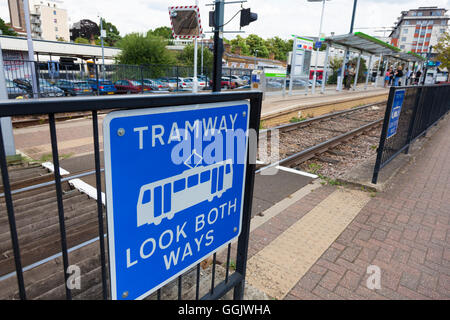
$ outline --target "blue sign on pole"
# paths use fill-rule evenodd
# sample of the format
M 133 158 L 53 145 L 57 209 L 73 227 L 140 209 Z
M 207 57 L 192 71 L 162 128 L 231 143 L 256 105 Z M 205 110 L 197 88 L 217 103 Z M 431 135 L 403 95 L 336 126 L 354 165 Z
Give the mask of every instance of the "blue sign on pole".
M 405 91 L 406 90 L 402 89 L 400 90 L 396 90 L 394 96 L 389 122 L 387 135 L 387 139 L 391 138 L 393 136 L 397 133 L 398 125 L 402 107 L 405 96 Z
M 110 278 L 111 282 L 111 298 L 116 299 L 142 299 L 222 248 L 238 237 L 241 230 L 248 143 L 249 104 L 246 100 L 237 102 L 121 111 L 109 113 L 103 122 Z

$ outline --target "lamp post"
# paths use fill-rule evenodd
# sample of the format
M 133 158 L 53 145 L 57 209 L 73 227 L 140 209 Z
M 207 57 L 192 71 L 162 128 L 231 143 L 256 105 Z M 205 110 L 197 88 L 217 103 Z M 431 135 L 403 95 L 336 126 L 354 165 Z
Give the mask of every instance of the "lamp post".
M 350 34 L 354 33 L 353 32 L 354 23 L 355 19 L 355 16 L 357 4 L 357 0 L 354 0 L 353 8 L 352 17 L 350 29 Z
M 316 93 L 315 92 L 316 81 L 317 75 L 318 55 L 319 55 L 320 47 L 316 46 L 315 66 L 313 76 L 312 90 L 312 94 Z M 308 0 L 308 2 L 322 2 L 322 10 L 321 14 L 319 31 L 318 42 L 320 41 L 321 33 L 322 32 L 323 18 L 324 13 L 325 3 L 326 0 Z
M 198 37 L 195 37 L 194 40 L 194 66 L 193 85 L 193 93 L 197 93 L 198 91 L 198 62 L 197 64 L 198 58 Z M 199 6 L 198 0 L 195 1 L 195 5 L 198 9 L 198 4 Z
M 104 37 L 106 37 L 106 30 L 103 30 L 103 20 L 100 16 L 100 35 L 101 41 L 102 59 L 102 75 L 104 80 L 105 78 L 105 69 L 104 52 Z
M 27 0 L 23 0 L 24 15 L 26 27 L 27 37 L 28 54 L 28 58 L 29 62 L 33 67 L 31 71 L 32 88 L 32 92 L 33 98 L 39 98 L 38 83 L 36 76 L 36 71 L 34 61 L 34 50 L 31 30 L 30 15 L 29 5 L 29 1 Z

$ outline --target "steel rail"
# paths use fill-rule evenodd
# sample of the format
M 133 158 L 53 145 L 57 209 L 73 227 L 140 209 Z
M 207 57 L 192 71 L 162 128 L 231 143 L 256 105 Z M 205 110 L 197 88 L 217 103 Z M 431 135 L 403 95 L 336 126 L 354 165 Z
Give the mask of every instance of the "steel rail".
M 384 119 L 379 119 L 377 120 L 350 131 L 344 134 L 337 136 L 313 146 L 303 150 L 290 156 L 271 164 L 260 168 L 254 173 L 259 173 L 267 169 L 278 166 L 285 166 L 289 167 L 295 165 L 297 165 L 310 159 L 338 145 L 343 143 L 348 140 L 360 134 L 373 128 L 382 123 Z
M 282 132 L 286 132 L 304 127 L 309 125 L 313 123 L 343 115 L 348 114 L 364 109 L 378 105 L 382 104 L 386 104 L 387 101 L 380 101 L 382 102 L 373 103 L 346 110 L 339 111 L 312 118 L 306 120 L 293 123 L 285 124 L 273 127 L 266 129 L 260 130 L 260 134 L 264 133 L 268 133 L 273 130 L 278 130 Z

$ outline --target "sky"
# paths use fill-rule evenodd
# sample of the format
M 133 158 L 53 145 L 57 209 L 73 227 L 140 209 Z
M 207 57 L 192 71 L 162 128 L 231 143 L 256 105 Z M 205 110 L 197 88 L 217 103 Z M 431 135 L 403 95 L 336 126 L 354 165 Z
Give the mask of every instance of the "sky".
M 168 7 L 175 5 L 195 5 L 195 0 L 85 0 L 65 0 L 60 6 L 68 10 L 70 24 L 86 18 L 97 22 L 100 15 L 117 26 L 122 35 L 133 32 L 143 32 L 162 26 L 170 26 Z M 305 0 L 248 0 L 243 6 L 250 9 L 258 14 L 258 20 L 242 29 L 246 34 L 239 34 L 244 37 L 248 34 L 254 33 L 264 38 L 278 36 L 284 39 L 289 39 L 292 34 L 307 36 L 317 36 L 319 32 L 320 17 L 322 6 L 322 2 L 309 2 Z M 392 27 L 402 11 L 423 6 L 434 6 L 443 7 L 450 10 L 450 0 L 359 0 L 356 12 L 354 31 L 360 31 L 376 36 L 383 36 L 383 32 L 375 32 L 385 27 Z M 353 0 L 326 0 L 322 32 L 328 36 L 333 32 L 337 35 L 349 33 L 353 4 Z M 198 0 L 201 10 L 204 31 L 212 31 L 208 26 L 208 12 L 212 7 L 205 5 L 212 3 L 212 0 Z M 0 0 L 0 17 L 7 22 L 10 21 L 7 0 Z M 239 4 L 225 5 L 225 21 L 229 20 L 240 8 Z M 239 14 L 237 17 L 225 27 L 225 31 L 239 31 Z M 229 39 L 234 38 L 237 34 L 230 33 L 224 36 Z M 213 34 L 206 34 L 207 38 Z M 386 36 L 390 35 L 386 31 Z

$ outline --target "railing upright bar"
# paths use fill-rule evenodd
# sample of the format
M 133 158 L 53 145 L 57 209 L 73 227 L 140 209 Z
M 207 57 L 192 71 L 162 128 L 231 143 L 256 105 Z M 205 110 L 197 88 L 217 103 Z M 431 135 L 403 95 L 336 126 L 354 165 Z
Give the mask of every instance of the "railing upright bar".
M 255 176 L 256 164 L 256 152 L 258 141 L 256 141 L 256 145 L 248 145 L 247 167 L 246 171 L 243 209 L 242 228 L 238 241 L 237 248 L 236 269 L 235 276 L 240 274 L 242 278 L 236 286 L 235 285 L 233 296 L 235 300 L 243 300 L 244 294 L 245 279 L 246 271 L 248 250 L 250 231 L 250 224 Z M 250 99 L 250 111 L 249 128 L 255 131 L 256 138 L 259 136 L 260 118 L 262 103 L 262 94 L 254 98 Z
M 106 261 L 105 247 L 104 240 L 103 209 L 101 181 L 101 171 L 100 160 L 99 141 L 98 118 L 97 111 L 92 111 L 93 132 L 94 144 L 95 166 L 96 185 L 97 195 L 97 200 L 98 222 L 99 233 L 100 255 L 101 263 L 102 283 L 103 299 L 106 300 L 108 296 L 107 278 Z
M 379 172 L 381 168 L 382 162 L 382 157 L 387 135 L 387 130 L 389 123 L 390 116 L 392 107 L 392 104 L 394 97 L 396 87 L 391 87 L 390 90 L 385 113 L 382 130 L 380 138 L 379 146 L 377 151 L 377 155 L 376 162 L 374 167 L 374 171 L 372 179 L 372 183 L 375 184 L 377 183 Z
M 10 232 L 15 264 L 20 299 L 25 300 L 26 298 L 26 294 L 23 275 L 19 244 L 15 217 L 10 184 L 5 150 L 4 145 L 1 123 L 0 124 L 0 161 L 5 199 L 8 217 Z
M 196 291 L 195 300 L 199 300 L 200 278 L 200 264 L 201 263 L 197 264 L 196 269 Z
M 229 244 L 227 249 L 227 253 L 226 268 L 225 282 L 228 283 L 229 277 L 230 258 L 231 252 L 231 244 Z
M 49 113 L 49 123 L 51 139 L 52 154 L 53 158 L 54 169 L 55 185 L 57 197 L 57 201 L 58 211 L 61 242 L 62 253 L 64 272 L 65 283 L 66 297 L 70 301 L 72 298 L 71 291 L 68 287 L 69 276 L 67 271 L 69 266 L 67 246 L 66 232 L 64 216 L 64 208 L 62 194 L 62 189 L 60 171 L 59 159 L 57 143 L 57 139 L 55 121 L 55 117 L 54 113 Z
M 216 253 L 214 253 L 213 256 L 212 270 L 211 275 L 211 286 L 210 293 L 213 294 L 214 292 L 215 277 L 216 261 Z

